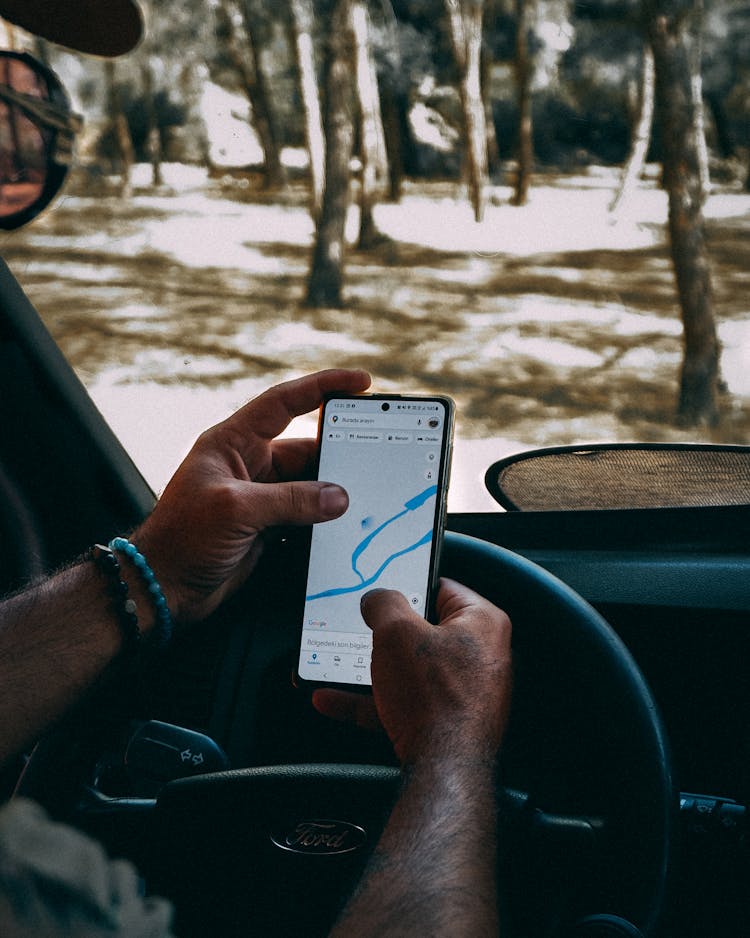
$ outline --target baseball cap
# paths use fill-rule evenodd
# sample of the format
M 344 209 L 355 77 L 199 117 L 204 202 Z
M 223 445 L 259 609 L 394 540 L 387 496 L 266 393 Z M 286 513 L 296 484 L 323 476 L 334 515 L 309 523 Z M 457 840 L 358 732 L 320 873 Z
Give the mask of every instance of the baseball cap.
M 133 0 L 0 0 L 0 17 L 38 36 L 76 51 L 108 57 L 121 55 L 133 49 L 141 38 L 143 25 L 141 10 Z

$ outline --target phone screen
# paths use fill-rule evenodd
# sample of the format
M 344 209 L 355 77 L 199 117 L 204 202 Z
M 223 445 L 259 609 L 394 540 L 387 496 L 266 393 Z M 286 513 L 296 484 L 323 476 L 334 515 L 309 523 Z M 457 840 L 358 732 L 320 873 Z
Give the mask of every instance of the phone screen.
M 359 611 L 361 597 L 372 588 L 398 589 L 420 615 L 428 615 L 436 574 L 444 519 L 452 437 L 453 403 L 447 398 L 381 396 L 333 397 L 322 406 L 320 426 L 319 479 L 341 484 L 349 494 L 349 507 L 341 518 L 313 526 L 305 599 L 298 674 L 304 681 L 362 686 L 370 685 L 371 634 Z

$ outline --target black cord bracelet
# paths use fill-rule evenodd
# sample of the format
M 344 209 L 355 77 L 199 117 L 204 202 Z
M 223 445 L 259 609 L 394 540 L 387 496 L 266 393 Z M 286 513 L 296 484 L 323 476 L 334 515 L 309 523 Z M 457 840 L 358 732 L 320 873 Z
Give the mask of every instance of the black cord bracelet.
M 141 637 L 136 610 L 136 604 L 134 600 L 128 597 L 128 585 L 120 576 L 120 563 L 112 550 L 107 546 L 96 544 L 89 550 L 89 557 L 108 580 L 108 592 L 113 601 L 113 609 L 117 617 L 123 637 L 123 651 L 127 654 L 134 654 L 139 648 Z

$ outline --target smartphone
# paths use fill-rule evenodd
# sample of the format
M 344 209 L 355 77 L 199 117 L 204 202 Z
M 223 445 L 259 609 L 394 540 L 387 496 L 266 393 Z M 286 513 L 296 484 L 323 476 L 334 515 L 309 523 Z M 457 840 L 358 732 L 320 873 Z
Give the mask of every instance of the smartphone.
M 431 617 L 445 520 L 455 406 L 450 398 L 381 394 L 369 395 L 334 395 L 326 399 L 320 411 L 318 479 L 341 484 L 349 494 L 349 507 L 342 517 L 312 527 L 296 683 L 369 688 L 372 636 L 360 613 L 360 598 L 372 588 L 398 589 L 420 615 Z

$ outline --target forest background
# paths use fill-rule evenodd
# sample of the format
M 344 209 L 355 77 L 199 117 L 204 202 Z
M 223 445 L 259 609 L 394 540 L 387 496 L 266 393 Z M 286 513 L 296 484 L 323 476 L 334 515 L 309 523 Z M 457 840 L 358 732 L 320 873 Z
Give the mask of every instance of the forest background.
M 133 226 L 151 195 L 148 217 L 184 194 L 173 165 L 202 167 L 201 191 L 212 198 L 246 207 L 244 244 L 251 244 L 269 217 L 252 211 L 269 207 L 305 213 L 311 223 L 291 249 L 292 238 L 265 239 L 265 251 L 288 263 L 269 294 L 245 307 L 246 318 L 283 320 L 292 306 L 311 329 L 339 332 L 338 357 L 360 363 L 368 336 L 377 328 L 399 332 L 403 349 L 379 360 L 379 373 L 397 385 L 404 375 L 418 375 L 421 387 L 460 392 L 477 435 L 497 427 L 498 408 L 521 424 L 534 404 L 569 420 L 586 407 L 618 416 L 622 426 L 611 436 L 670 437 L 696 426 L 712 440 L 747 442 L 749 400 L 732 395 L 722 370 L 718 324 L 746 322 L 750 172 L 750 4 L 734 0 L 517 0 L 189 0 L 163 4 L 143 1 L 147 37 L 134 53 L 114 63 L 69 54 L 36 42 L 33 51 L 57 70 L 86 119 L 68 199 L 34 227 L 3 244 L 4 257 L 29 265 L 31 296 L 48 311 L 52 331 L 74 358 L 84 345 L 80 319 L 60 304 L 39 303 L 51 283 L 38 249 L 83 261 L 80 233 L 68 230 L 84 205 L 89 226 Z M 506 337 L 500 378 L 494 362 L 480 362 L 473 376 L 443 346 L 427 375 L 419 363 L 435 344 L 435 331 L 458 351 L 467 309 L 481 349 Z M 612 298 L 646 312 L 637 340 L 657 356 L 654 365 L 627 370 L 629 328 L 620 319 L 605 341 L 591 341 Z M 552 378 L 525 358 L 529 342 L 542 335 L 580 350 L 579 358 Z M 566 222 L 572 227 L 594 226 L 612 251 L 581 251 L 572 230 L 569 252 L 551 251 L 543 231 Z M 460 217 L 453 242 L 434 237 L 401 238 L 405 226 L 387 223 L 398 206 L 436 230 Z M 361 281 L 385 276 L 408 287 L 375 311 L 363 298 Z M 548 292 L 589 305 L 591 316 L 568 319 L 533 297 Z M 528 299 L 499 318 L 486 310 L 491 295 Z M 207 316 L 189 322 L 219 348 L 223 327 Z M 270 355 L 245 353 L 238 365 L 273 372 Z M 427 301 L 413 271 L 440 268 Z M 90 333 L 99 350 L 124 338 L 122 332 L 103 336 L 101 324 Z M 507 237 L 509 227 L 528 247 L 524 269 Z M 527 340 L 526 350 L 508 360 L 514 333 Z M 115 283 L 105 306 L 123 301 Z M 153 266 L 152 274 L 168 282 L 170 270 Z M 446 288 L 452 269 L 463 289 Z M 142 255 L 135 275 L 142 278 L 148 258 Z M 238 128 L 252 129 L 252 147 Z M 580 215 L 570 207 L 589 199 Z

